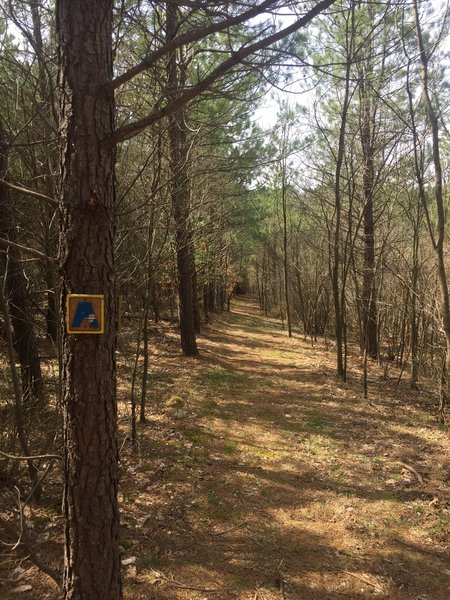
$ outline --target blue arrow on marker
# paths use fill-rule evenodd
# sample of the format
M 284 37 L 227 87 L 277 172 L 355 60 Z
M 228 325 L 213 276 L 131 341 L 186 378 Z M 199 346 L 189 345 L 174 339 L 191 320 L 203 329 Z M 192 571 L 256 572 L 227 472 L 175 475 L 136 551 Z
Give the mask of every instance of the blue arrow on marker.
M 92 303 L 89 301 L 80 301 L 77 306 L 75 314 L 71 324 L 71 328 L 76 328 L 81 327 L 82 322 L 87 319 L 89 323 L 89 328 L 95 329 L 99 329 L 99 324 L 94 311 Z

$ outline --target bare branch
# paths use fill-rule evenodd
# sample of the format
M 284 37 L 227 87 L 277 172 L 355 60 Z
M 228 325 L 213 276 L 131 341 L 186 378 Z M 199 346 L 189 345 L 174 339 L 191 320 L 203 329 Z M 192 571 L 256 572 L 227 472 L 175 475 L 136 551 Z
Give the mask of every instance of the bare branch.
M 23 523 L 21 532 L 18 532 L 12 523 L 0 517 L 0 525 L 7 533 L 10 537 L 18 537 L 20 534 L 20 544 L 26 551 L 30 560 L 43 572 L 47 574 L 60 588 L 62 583 L 60 575 L 53 569 L 44 562 L 34 548 L 34 545 L 31 541 L 28 534 L 25 523 Z
M 13 184 L 3 179 L 0 179 L 0 183 L 9 189 L 35 198 L 39 200 L 47 203 L 54 207 L 58 207 L 59 203 L 57 200 L 46 195 L 32 190 L 30 189 L 21 187 Z
M 56 262 L 57 259 L 44 254 L 34 249 L 15 243 L 3 238 L 0 238 L 0 246 L 9 247 L 14 248 L 31 255 L 44 260 L 52 262 Z
M 4 452 L 0 450 L 0 456 L 7 458 L 11 460 L 21 461 L 32 460 L 48 460 L 52 459 L 57 460 L 62 460 L 62 456 L 55 454 L 48 454 L 29 456 L 24 456 L 12 455 Z

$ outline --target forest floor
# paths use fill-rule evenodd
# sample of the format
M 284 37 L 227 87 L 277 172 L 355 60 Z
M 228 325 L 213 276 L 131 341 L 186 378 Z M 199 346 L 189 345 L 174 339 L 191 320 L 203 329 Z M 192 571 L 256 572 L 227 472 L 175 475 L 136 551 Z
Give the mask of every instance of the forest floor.
M 436 421 L 436 397 L 425 388 L 413 393 L 394 368 L 388 373 L 377 365 L 370 364 L 369 400 L 363 398 L 361 357 L 351 356 L 348 383 L 338 383 L 334 374 L 335 355 L 331 342 L 305 340 L 299 333 L 290 340 L 277 321 L 261 316 L 253 299 L 238 297 L 232 305 L 232 312 L 215 317 L 199 340 L 201 359 L 181 358 L 176 328 L 167 324 L 153 325 L 147 425 L 139 426 L 139 446 L 134 454 L 128 440 L 130 383 L 133 361 L 130 335 L 121 335 L 118 357 L 120 406 L 122 555 L 125 600 L 362 600 L 373 598 L 396 600 L 448 600 L 450 596 L 450 442 Z M 21 597 L 53 600 L 59 597 L 53 582 L 26 561 L 19 566 L 2 561 L 0 596 L 6 600 Z M 36 522 L 42 538 L 41 555 L 62 555 L 62 516 L 32 507 L 28 520 Z M 7 577 L 4 569 L 15 566 L 15 575 Z

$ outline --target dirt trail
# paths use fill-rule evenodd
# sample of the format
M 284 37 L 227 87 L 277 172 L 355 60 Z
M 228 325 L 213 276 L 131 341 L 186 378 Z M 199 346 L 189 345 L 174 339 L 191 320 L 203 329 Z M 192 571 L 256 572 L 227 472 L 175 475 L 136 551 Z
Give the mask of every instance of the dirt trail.
M 156 352 L 153 386 L 156 404 L 150 424 L 142 432 L 141 461 L 125 469 L 123 481 L 125 556 L 136 556 L 137 561 L 126 577 L 127 598 L 272 600 L 276 599 L 323 600 L 381 598 L 396 600 L 447 600 L 450 596 L 450 564 L 448 557 L 450 514 L 448 439 L 437 427 L 429 395 L 411 393 L 406 384 L 395 391 L 396 376 L 384 382 L 375 371 L 370 388 L 370 404 L 363 398 L 359 371 L 350 372 L 349 384 L 337 384 L 334 375 L 334 353 L 319 342 L 313 347 L 298 334 L 290 341 L 277 322 L 262 317 L 252 299 L 235 299 L 232 312 L 217 318 L 200 341 L 202 359 L 180 361 L 175 339 Z
M 253 299 L 237 298 L 230 314 L 217 315 L 200 340 L 201 359 L 182 359 L 176 329 L 166 324 L 153 326 L 147 424 L 139 427 L 138 453 L 132 453 L 128 440 L 130 383 L 134 357 L 135 323 L 120 334 L 118 357 L 118 388 L 120 399 L 121 487 L 120 491 L 125 600 L 364 600 L 376 597 L 391 600 L 449 600 L 450 594 L 449 534 L 450 530 L 450 451 L 447 435 L 438 428 L 433 412 L 436 399 L 425 391 L 411 393 L 405 380 L 396 390 L 398 372 L 382 373 L 378 366 L 370 365 L 370 402 L 363 400 L 359 356 L 351 358 L 348 384 L 338 384 L 334 375 L 335 352 L 321 341 L 313 346 L 297 333 L 291 340 L 276 321 L 262 317 Z M 47 577 L 24 561 L 16 583 L 11 583 L 18 556 L 10 555 L 0 570 L 0 597 L 10 600 L 19 596 L 14 590 L 23 586 L 19 597 L 55 600 L 60 596 Z M 34 507 L 27 520 L 40 544 L 40 554 L 61 572 L 63 519 L 57 512 L 59 480 L 55 482 L 55 507 Z

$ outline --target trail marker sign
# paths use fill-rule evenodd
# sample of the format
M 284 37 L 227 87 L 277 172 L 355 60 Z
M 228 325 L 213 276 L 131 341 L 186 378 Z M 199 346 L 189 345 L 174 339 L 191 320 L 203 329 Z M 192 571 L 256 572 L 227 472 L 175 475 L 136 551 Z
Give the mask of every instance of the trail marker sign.
M 67 294 L 67 315 L 66 319 L 67 329 L 67 333 L 72 334 L 104 334 L 104 295 Z

